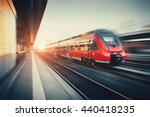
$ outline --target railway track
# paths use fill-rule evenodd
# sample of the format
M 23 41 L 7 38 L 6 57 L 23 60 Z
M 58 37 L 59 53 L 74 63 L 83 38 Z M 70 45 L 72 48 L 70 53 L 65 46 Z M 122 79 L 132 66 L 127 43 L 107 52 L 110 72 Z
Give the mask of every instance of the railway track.
M 150 74 L 150 72 L 144 72 L 150 69 L 148 69 L 149 67 L 149 65 L 145 66 L 144 65 L 140 65 L 139 66 L 135 63 L 136 65 L 131 64 L 127 63 L 126 65 L 126 63 L 120 66 L 116 66 L 102 65 L 104 64 L 96 66 L 90 66 L 79 62 L 77 63 L 83 66 L 89 67 L 96 70 L 102 71 L 116 75 L 126 79 L 128 79 L 126 78 L 130 79 L 144 83 L 149 84 L 150 82 L 150 78 L 149 80 Z M 139 67 L 140 66 L 140 69 L 138 70 L 136 70 L 134 69 Z M 141 71 L 140 71 L 141 68 L 143 70 Z M 76 61 L 72 61 L 75 62 L 76 64 Z M 129 66 L 130 68 L 130 69 L 128 68 Z
M 85 99 L 111 99 L 109 100 L 116 99 L 128 99 L 128 100 L 132 99 L 119 92 L 114 90 L 114 89 L 108 87 L 103 84 L 96 81 L 91 78 L 80 73 L 79 72 L 72 69 L 68 67 L 63 64 L 51 59 L 50 58 L 46 56 L 40 55 L 41 58 L 52 68 L 69 84 Z
M 95 67 L 84 64 L 84 65 L 82 63 L 78 62 L 78 64 L 82 65 L 88 67 L 89 67 L 96 70 L 107 72 L 112 74 L 117 75 L 123 78 L 128 79 L 126 78 L 130 79 L 144 83 L 149 84 L 150 82 L 149 78 L 150 76 L 150 72 L 148 72 L 149 68 L 148 70 L 149 66 L 150 65 L 143 66 L 145 65 L 139 65 L 139 66 L 137 64 L 139 63 L 131 64 L 127 62 L 127 65 L 126 63 L 120 66 L 111 66 L 111 67 L 107 65 L 103 65 L 93 66 Z M 138 68 L 140 66 L 140 69 L 139 70 L 135 70 L 135 68 Z M 76 61 L 72 61 L 75 62 L 76 64 Z M 145 72 L 146 70 L 147 72 Z
M 138 62 L 126 61 L 125 65 L 128 66 L 135 67 L 139 67 L 140 65 L 140 68 L 145 69 L 149 69 L 150 68 L 150 64 L 148 63 L 149 64 L 145 63 L 140 63 L 137 61 Z

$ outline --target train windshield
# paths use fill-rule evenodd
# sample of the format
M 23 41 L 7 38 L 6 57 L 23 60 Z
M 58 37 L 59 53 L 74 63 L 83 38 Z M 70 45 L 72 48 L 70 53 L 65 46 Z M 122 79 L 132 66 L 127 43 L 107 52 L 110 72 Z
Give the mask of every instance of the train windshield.
M 120 41 L 118 37 L 113 33 L 109 31 L 105 30 L 97 30 L 96 33 L 98 36 L 103 42 L 105 44 L 108 46 L 115 46 L 120 45 L 121 42 Z
M 108 45 L 116 46 L 118 44 L 115 36 L 113 35 L 107 35 L 109 34 L 105 35 L 102 34 L 101 36 L 102 36 L 106 44 L 106 45 L 110 46 Z

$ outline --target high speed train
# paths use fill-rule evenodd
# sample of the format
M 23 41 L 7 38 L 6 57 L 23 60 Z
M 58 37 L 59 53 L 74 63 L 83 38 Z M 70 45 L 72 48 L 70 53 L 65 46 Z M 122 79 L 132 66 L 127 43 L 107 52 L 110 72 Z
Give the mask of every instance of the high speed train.
M 112 32 L 107 30 L 102 29 L 98 29 L 96 30 L 90 31 L 83 34 L 78 35 L 64 40 L 49 44 L 45 46 L 45 50 L 49 53 L 54 55 L 66 57 L 72 59 L 78 60 L 84 63 L 88 63 L 91 65 L 98 63 L 118 64 L 119 64 L 125 61 L 126 59 L 126 54 L 118 37 Z

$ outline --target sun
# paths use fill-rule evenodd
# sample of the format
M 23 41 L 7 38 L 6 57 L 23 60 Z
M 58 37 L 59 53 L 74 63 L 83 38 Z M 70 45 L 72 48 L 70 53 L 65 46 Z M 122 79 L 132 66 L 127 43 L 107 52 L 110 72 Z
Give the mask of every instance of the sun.
M 38 47 L 41 52 L 44 48 L 44 46 L 43 45 L 39 45 L 39 47 Z

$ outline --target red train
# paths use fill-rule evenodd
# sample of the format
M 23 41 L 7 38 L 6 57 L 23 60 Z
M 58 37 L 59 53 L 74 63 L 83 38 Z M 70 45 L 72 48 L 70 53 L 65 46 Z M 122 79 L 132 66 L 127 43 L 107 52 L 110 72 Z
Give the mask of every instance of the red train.
M 79 60 L 83 62 L 86 62 L 92 65 L 93 65 L 96 63 L 104 63 L 119 64 L 124 61 L 125 61 L 126 57 L 126 53 L 124 51 L 121 43 L 118 37 L 113 33 L 109 31 L 100 29 L 98 29 L 96 30 L 90 31 L 86 33 L 69 38 L 64 40 L 47 45 L 47 47 L 46 47 L 51 54 L 54 54 L 58 56 L 61 56 L 73 59 Z

